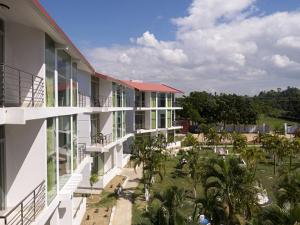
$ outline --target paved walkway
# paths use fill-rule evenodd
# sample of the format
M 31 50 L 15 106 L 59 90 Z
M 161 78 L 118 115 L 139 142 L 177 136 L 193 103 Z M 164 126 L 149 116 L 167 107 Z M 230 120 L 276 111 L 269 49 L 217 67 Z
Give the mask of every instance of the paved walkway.
M 133 168 L 123 168 L 121 174 L 119 174 L 128 177 L 127 181 L 126 182 L 123 187 L 124 188 L 124 192 L 121 198 L 119 198 L 117 202 L 114 216 L 112 221 L 112 225 L 131 225 L 132 215 L 132 206 L 131 197 L 134 190 L 138 185 L 139 184 L 139 180 L 142 176 L 142 170 L 143 169 L 139 168 L 135 172 Z

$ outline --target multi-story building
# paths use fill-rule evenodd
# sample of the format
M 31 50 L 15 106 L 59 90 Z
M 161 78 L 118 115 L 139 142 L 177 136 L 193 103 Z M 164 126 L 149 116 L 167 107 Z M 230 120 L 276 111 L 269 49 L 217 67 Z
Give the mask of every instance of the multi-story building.
M 123 81 L 95 72 L 95 70 L 50 16 L 37 0 L 26 0 L 20 1 L 0 0 L 0 225 L 23 224 L 64 224 L 80 224 L 85 212 L 85 198 L 73 196 L 76 190 L 90 187 L 89 178 L 92 173 L 97 173 L 100 178 L 94 188 L 102 188 L 111 180 L 128 161 L 130 156 L 130 145 L 135 134 L 160 131 L 173 138 L 174 130 L 180 128 L 174 123 L 176 109 L 173 104 L 177 90 L 163 85 L 145 84 L 141 85 L 137 82 Z M 140 119 L 140 112 L 144 112 L 144 117 Z M 138 101 L 142 105 L 136 105 Z
M 175 94 L 182 92 L 174 88 L 161 84 L 147 83 L 140 81 L 124 81 L 126 84 L 134 89 L 135 108 L 134 113 L 134 129 L 137 136 L 152 136 L 158 133 L 164 134 L 167 140 L 171 147 L 178 146 L 179 143 L 176 143 L 175 138 L 175 133 L 182 128 L 176 121 L 176 110 L 180 110 L 182 108 L 177 107 L 175 99 Z

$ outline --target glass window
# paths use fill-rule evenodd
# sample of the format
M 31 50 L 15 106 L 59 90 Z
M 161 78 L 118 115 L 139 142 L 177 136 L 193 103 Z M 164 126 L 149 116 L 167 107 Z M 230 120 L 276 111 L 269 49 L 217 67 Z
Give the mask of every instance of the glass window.
M 163 112 L 159 112 L 158 117 L 158 128 L 166 128 L 166 115 L 165 111 L 161 111 Z
M 73 132 L 73 138 L 72 136 L 73 140 L 73 169 L 74 171 L 77 167 L 77 157 L 78 153 L 77 150 L 78 152 L 77 143 L 77 116 L 75 115 L 73 115 L 73 122 L 72 120 L 73 124 L 72 129 L 73 129 L 72 134 Z
M 153 110 L 151 112 L 151 121 L 152 121 L 151 125 L 152 129 L 156 129 L 156 112 L 157 111 Z
M 117 135 L 116 128 L 116 112 L 113 112 L 113 119 L 112 117 L 113 123 L 113 140 L 116 140 Z
M 112 86 L 112 95 L 113 107 L 116 107 L 116 85 L 113 81 Z
M 123 135 L 122 134 L 123 138 L 126 134 L 126 111 L 123 111 L 122 119 L 123 123 L 122 125 Z
M 143 111 L 137 111 L 135 115 L 135 128 L 136 130 L 141 129 L 145 129 L 145 112 Z
M 168 127 L 172 127 L 172 117 L 171 110 L 168 110 L 167 113 L 167 115 Z
M 117 138 L 121 138 L 122 136 L 122 112 L 120 111 L 118 112 L 117 113 Z
M 57 59 L 58 82 L 58 106 L 71 106 L 70 101 L 70 97 L 71 73 L 71 58 L 66 52 L 62 50 L 58 50 Z
M 0 64 L 4 63 L 4 24 L 3 20 L 0 19 Z
M 91 90 L 92 102 L 92 106 L 96 107 L 100 107 L 99 94 L 99 78 L 92 76 L 91 83 Z
M 5 154 L 5 139 L 4 126 L 0 126 L 0 210 L 3 210 L 5 207 L 5 163 L 5 158 L 4 160 Z
M 46 77 L 46 105 L 47 107 L 51 107 L 55 106 L 55 44 L 53 40 L 46 34 L 45 39 L 45 57 Z
M 145 107 L 145 92 L 135 91 L 135 106 L 138 107 Z
M 48 204 L 50 204 L 57 194 L 57 180 L 56 159 L 56 127 L 55 118 L 51 118 L 47 119 L 47 198 Z
M 59 117 L 59 167 L 59 183 L 60 189 L 65 185 L 69 178 L 71 174 L 71 157 L 72 159 L 71 152 L 71 125 L 70 127 L 71 121 L 71 116 L 61 116 L 63 117 Z
M 96 143 L 97 139 L 97 135 L 100 131 L 100 115 L 98 114 L 92 114 L 91 117 L 91 143 L 94 144 Z
M 77 107 L 77 96 L 78 88 L 77 73 L 78 75 L 77 63 L 72 63 L 72 89 L 73 97 L 72 95 L 73 100 L 72 105 L 73 107 Z
M 165 107 L 166 105 L 166 98 L 165 93 L 159 93 L 158 96 L 158 107 Z
M 122 86 L 120 85 L 116 85 L 116 95 L 115 93 L 116 97 L 116 102 L 117 100 L 116 104 L 116 107 L 122 107 Z
M 104 153 L 94 153 L 93 155 L 93 159 L 92 172 L 98 174 L 98 176 L 103 176 L 104 174 Z
M 167 99 L 168 103 L 168 107 L 172 107 L 172 94 L 168 94 L 167 97 L 168 95 Z
M 156 107 L 156 94 L 157 93 L 153 92 L 151 94 L 151 107 Z
M 122 91 L 123 101 L 123 107 L 127 107 L 128 106 L 127 103 L 127 99 L 126 88 L 124 87 L 122 87 Z

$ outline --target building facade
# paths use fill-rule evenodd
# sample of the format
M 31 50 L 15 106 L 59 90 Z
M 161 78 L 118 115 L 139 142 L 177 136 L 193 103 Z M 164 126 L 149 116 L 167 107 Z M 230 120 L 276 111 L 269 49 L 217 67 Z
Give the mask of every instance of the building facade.
M 80 224 L 86 210 L 86 199 L 73 194 L 81 190 L 90 188 L 89 178 L 93 172 L 101 178 L 94 188 L 101 189 L 126 165 L 130 157 L 130 146 L 135 136 L 147 133 L 153 135 L 158 132 L 164 132 L 171 145 L 174 141 L 174 131 L 180 129 L 175 122 L 176 109 L 181 109 L 174 105 L 175 95 L 179 91 L 161 84 L 151 84 L 129 81 L 124 81 L 96 72 L 95 70 L 45 10 L 37 0 L 12 1 L 8 0 L 1 0 L 0 15 L 0 225 L 19 224 L 75 224 Z

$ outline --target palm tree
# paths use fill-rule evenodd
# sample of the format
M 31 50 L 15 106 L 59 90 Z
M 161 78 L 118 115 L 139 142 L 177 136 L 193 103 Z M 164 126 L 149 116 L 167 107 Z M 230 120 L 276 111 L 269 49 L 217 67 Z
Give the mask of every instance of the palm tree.
M 265 151 L 273 156 L 273 171 L 274 175 L 276 175 L 276 171 L 277 161 L 282 161 L 283 158 L 286 154 L 285 147 L 285 138 L 281 137 L 280 137 L 277 135 L 265 135 L 263 139 L 262 140 L 262 147 Z
M 222 131 L 220 135 L 220 140 L 225 146 L 226 149 L 227 147 L 227 142 L 231 139 L 231 135 L 227 132 L 226 131 Z
M 242 158 L 245 160 L 247 168 L 248 169 L 252 171 L 253 171 L 253 178 L 254 178 L 256 173 L 257 167 L 258 162 L 261 161 L 265 159 L 265 155 L 261 148 L 253 147 L 249 148 L 245 148 L 241 153 Z
M 300 223 L 300 204 L 298 204 L 294 207 L 293 208 L 281 207 L 275 204 L 274 204 L 262 209 L 262 211 L 259 215 L 255 220 L 255 225 L 299 225 Z
M 205 138 L 207 142 L 208 145 L 215 146 L 219 144 L 220 142 L 220 138 L 217 132 L 214 128 L 210 128 L 208 131 L 208 132 L 205 136 Z
M 247 140 L 246 136 L 243 135 L 235 132 L 233 132 L 231 136 L 232 136 L 232 140 L 233 148 L 234 153 L 239 153 L 244 149 L 247 147 Z
M 155 199 L 159 200 L 160 204 L 160 206 L 156 211 L 151 213 L 155 215 L 153 223 L 156 225 L 181 225 L 185 224 L 186 218 L 182 212 L 182 210 L 184 207 L 184 202 L 186 197 L 185 194 L 185 190 L 177 187 L 178 186 L 173 186 L 162 192 L 158 193 L 157 192 L 154 196 Z
M 300 151 L 300 138 L 295 138 L 291 140 L 285 139 L 285 140 L 283 144 L 284 144 L 284 149 L 286 150 L 289 157 L 289 170 L 293 169 L 292 168 L 292 160 L 295 154 L 299 153 Z
M 257 191 L 254 187 L 253 179 L 250 179 L 251 177 L 247 169 L 241 166 L 238 158 L 234 157 L 229 157 L 224 160 L 221 158 L 210 158 L 204 165 L 203 173 L 202 178 L 202 183 L 205 192 L 205 196 L 212 196 L 222 202 L 223 207 L 225 216 L 223 223 L 227 225 L 234 224 L 238 224 L 242 223 L 243 218 L 242 214 L 246 214 L 246 217 L 251 217 L 252 210 L 257 204 Z M 209 214 L 213 215 L 213 211 Z
M 92 173 L 89 180 L 90 181 L 91 191 L 92 193 L 94 185 L 95 184 L 99 181 L 99 177 L 97 173 Z

